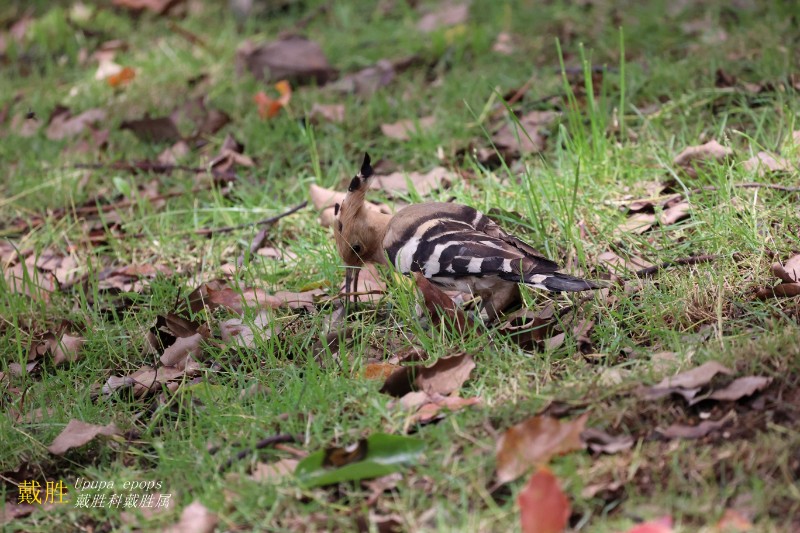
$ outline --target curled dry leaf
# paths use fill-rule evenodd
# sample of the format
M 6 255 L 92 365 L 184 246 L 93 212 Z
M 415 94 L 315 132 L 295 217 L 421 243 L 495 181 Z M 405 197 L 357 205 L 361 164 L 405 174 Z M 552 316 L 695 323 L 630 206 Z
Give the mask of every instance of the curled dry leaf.
M 773 274 L 784 282 L 791 283 L 800 282 L 800 253 L 792 257 L 782 264 L 778 263 L 773 264 L 771 268 Z
M 714 391 L 707 399 L 722 401 L 735 401 L 753 394 L 762 390 L 771 384 L 772 378 L 761 376 L 746 376 L 736 379 L 724 388 Z
M 728 425 L 736 416 L 735 411 L 729 411 L 726 415 L 717 421 L 709 420 L 703 421 L 694 426 L 677 423 L 672 424 L 668 428 L 664 429 L 657 428 L 656 431 L 664 437 L 668 439 L 694 439 L 701 438 Z
M 705 164 L 709 162 L 720 162 L 733 155 L 733 151 L 729 148 L 723 146 L 714 139 L 702 145 L 687 147 L 675 157 L 673 163 L 677 166 L 681 167 L 690 177 L 697 177 L 697 167 Z
M 417 369 L 415 383 L 417 388 L 431 395 L 436 394 L 447 395 L 460 389 L 464 382 L 468 380 L 472 371 L 476 366 L 471 354 L 461 353 L 455 355 L 439 358 L 433 365 Z
M 370 185 L 370 189 L 381 189 L 391 193 L 407 193 L 412 187 L 419 195 L 424 196 L 439 188 L 444 184 L 449 183 L 452 179 L 452 173 L 443 167 L 436 167 L 426 173 L 413 172 L 407 173 L 401 172 L 397 172 L 387 175 L 375 175 L 372 179 Z
M 292 92 L 289 82 L 285 80 L 281 80 L 275 84 L 275 88 L 280 95 L 278 99 L 274 99 L 269 96 L 262 90 L 254 96 L 254 100 L 257 105 L 259 116 L 263 119 L 271 118 L 277 115 L 281 109 L 287 106 L 291 100 Z
M 414 272 L 414 278 L 417 285 L 423 296 L 426 307 L 432 318 L 434 325 L 438 325 L 445 318 L 455 327 L 457 331 L 463 331 L 469 327 L 471 321 L 447 294 L 427 280 L 421 272 Z
M 62 455 L 72 448 L 80 447 L 88 443 L 99 435 L 110 436 L 120 434 L 120 431 L 113 423 L 103 426 L 91 424 L 75 419 L 71 419 L 67 425 L 62 431 L 54 440 L 48 448 L 51 454 Z
M 430 33 L 442 27 L 452 26 L 465 23 L 469 15 L 469 3 L 459 3 L 447 1 L 439 5 L 436 9 L 424 15 L 419 21 L 416 28 L 423 33 Z
M 186 360 L 190 357 L 196 361 L 202 352 L 204 336 L 200 333 L 196 333 L 188 337 L 178 337 L 173 344 L 166 348 L 160 359 L 160 361 L 164 366 L 181 368 L 185 366 Z
M 56 140 L 61 140 L 68 137 L 72 137 L 81 133 L 92 125 L 106 120 L 107 114 L 103 109 L 89 109 L 77 115 L 73 115 L 69 109 L 63 106 L 57 106 L 51 114 L 46 132 L 47 139 Z
M 255 482 L 270 483 L 278 483 L 287 477 L 292 475 L 299 461 L 298 459 L 283 458 L 271 463 L 265 463 L 261 462 L 257 463 L 250 476 Z
M 496 448 L 496 473 L 498 482 L 502 484 L 512 481 L 520 476 L 533 466 L 546 463 L 551 457 L 584 448 L 579 435 L 584 431 L 588 413 L 573 420 L 564 421 L 548 416 L 534 416 L 508 429 L 498 440 Z
M 651 400 L 660 398 L 675 393 L 683 395 L 687 400 L 691 400 L 702 387 L 707 386 L 716 375 L 721 374 L 729 375 L 733 373 L 730 369 L 715 361 L 709 361 L 701 366 L 685 372 L 680 373 L 672 377 L 666 378 L 654 386 L 642 389 L 640 394 L 643 398 Z
M 791 172 L 793 168 L 791 163 L 783 157 L 777 156 L 764 151 L 760 151 L 754 156 L 744 162 L 743 167 L 747 170 L 756 173 L 759 177 L 771 172 Z
M 309 118 L 312 120 L 319 118 L 321 118 L 327 121 L 335 123 L 342 123 L 345 119 L 345 104 L 324 104 L 314 103 L 309 113 Z
M 249 41 L 244 42 L 236 52 L 236 65 L 237 71 L 240 75 L 247 69 L 256 79 L 273 83 L 284 79 L 290 82 L 301 84 L 315 83 L 319 85 L 325 85 L 335 74 L 335 70 L 331 68 L 326 57 L 318 44 L 304 37 L 296 35 L 291 35 L 281 39 L 261 45 L 256 45 Z
M 493 135 L 493 140 L 496 146 L 507 156 L 513 157 L 525 154 L 542 152 L 545 147 L 545 137 L 542 132 L 550 126 L 560 114 L 550 111 L 532 111 L 519 118 L 519 125 L 514 121 L 510 119 Z
M 218 516 L 210 511 L 198 501 L 194 501 L 182 511 L 180 519 L 178 523 L 162 530 L 166 533 L 212 533 L 215 529 L 218 522 Z
M 602 430 L 594 428 L 588 428 L 580 434 L 582 440 L 590 450 L 597 453 L 614 454 L 630 449 L 634 443 L 634 439 L 628 435 L 613 436 Z
M 79 356 L 81 348 L 82 348 L 86 341 L 83 337 L 70 335 L 65 333 L 55 345 L 52 349 L 53 360 L 55 365 L 58 365 L 66 361 L 76 361 Z
M 436 122 L 435 116 L 427 116 L 416 119 L 409 119 L 403 120 L 393 123 L 381 125 L 381 130 L 384 135 L 390 138 L 403 141 L 408 140 L 413 136 L 426 132 L 432 129 Z
M 560 533 L 567 527 L 571 510 L 569 500 L 562 490 L 558 480 L 547 467 L 540 467 L 532 476 L 518 496 L 517 500 L 520 510 L 521 529 L 523 533 Z
M 411 392 L 400 399 L 400 405 L 409 410 L 413 411 L 406 421 L 405 426 L 406 431 L 412 426 L 419 423 L 424 424 L 431 422 L 442 417 L 441 411 L 446 410 L 454 412 L 469 406 L 478 405 L 482 405 L 482 399 L 478 397 L 462 398 L 456 394 L 445 396 L 438 394 L 429 394 L 423 391 Z

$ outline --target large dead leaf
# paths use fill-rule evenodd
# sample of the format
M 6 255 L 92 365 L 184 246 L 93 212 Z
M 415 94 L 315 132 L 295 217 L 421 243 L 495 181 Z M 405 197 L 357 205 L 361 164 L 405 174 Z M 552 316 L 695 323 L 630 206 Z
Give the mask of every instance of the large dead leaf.
M 449 1 L 440 4 L 432 11 L 424 15 L 419 21 L 416 28 L 423 33 L 430 33 L 442 27 L 453 26 L 467 22 L 469 14 L 469 2 L 460 3 Z
M 190 356 L 196 361 L 202 352 L 204 335 L 200 333 L 196 333 L 188 337 L 178 337 L 173 344 L 166 348 L 160 359 L 162 364 L 169 367 L 176 367 L 181 368 Z
M 387 175 L 376 175 L 371 179 L 370 186 L 371 189 L 381 189 L 391 193 L 407 193 L 412 187 L 419 195 L 424 196 L 446 184 L 452 179 L 452 173 L 443 167 L 436 167 L 427 173 L 411 172 L 409 173 L 397 172 Z
M 780 263 L 776 263 L 772 265 L 772 273 L 784 282 L 791 283 L 800 282 L 800 253 L 792 257 L 782 264 Z
M 426 424 L 443 417 L 442 410 L 454 412 L 469 406 L 478 405 L 482 405 L 482 399 L 478 397 L 462 398 L 457 394 L 446 396 L 438 394 L 429 394 L 423 391 L 417 391 L 408 393 L 400 399 L 400 405 L 404 408 L 412 411 L 404 425 L 405 432 L 412 426 L 418 424 Z
M 239 318 L 235 318 L 225 321 L 220 324 L 220 330 L 223 341 L 235 344 L 243 348 L 250 349 L 255 349 L 257 345 L 255 341 L 257 335 L 262 338 L 269 338 L 274 332 L 270 327 L 272 320 L 271 315 L 265 311 L 261 311 L 256 317 L 253 322 L 253 327 L 245 323 Z M 257 328 L 258 332 L 253 331 L 253 328 Z
M 314 103 L 309 113 L 309 118 L 312 120 L 319 118 L 323 119 L 329 122 L 338 123 L 344 122 L 345 118 L 345 104 L 324 104 Z
M 294 35 L 261 45 L 256 45 L 248 40 L 237 49 L 236 58 L 237 70 L 240 74 L 245 70 L 249 71 L 256 79 L 273 83 L 284 80 L 298 84 L 306 84 L 314 82 L 318 85 L 323 85 L 335 75 L 335 71 L 330 66 L 322 50 L 318 44 L 301 36 Z
M 542 132 L 548 128 L 558 116 L 558 113 L 550 111 L 532 111 L 519 118 L 519 126 L 516 121 L 508 120 L 493 136 L 493 143 L 507 156 L 514 157 L 523 154 L 543 152 L 545 146 L 545 136 Z
M 419 61 L 418 56 L 410 56 L 391 61 L 384 59 L 380 60 L 375 64 L 353 73 L 347 74 L 327 87 L 331 90 L 366 97 L 370 96 L 393 81 L 397 75 Z
M 180 519 L 178 523 L 163 530 L 166 533 L 212 533 L 215 529 L 219 519 L 216 514 L 210 511 L 198 501 L 196 500 L 182 510 Z
M 471 355 L 466 353 L 461 353 L 454 355 L 440 358 L 432 365 L 417 369 L 415 383 L 417 388 L 431 395 L 435 394 L 448 395 L 458 390 L 469 378 L 472 371 L 476 366 Z
M 173 143 L 182 139 L 182 135 L 172 117 L 168 116 L 152 118 L 148 116 L 143 117 L 145 118 L 127 121 L 123 121 L 120 125 L 120 129 L 128 129 L 138 138 L 142 141 L 156 143 L 169 142 Z
M 67 108 L 62 106 L 57 106 L 50 116 L 49 123 L 46 132 L 47 137 L 52 140 L 60 140 L 69 137 L 75 136 L 81 133 L 92 125 L 106 120 L 107 114 L 104 110 L 95 108 L 87 110 L 77 115 L 73 116 L 71 111 Z
M 560 533 L 567 527 L 571 510 L 568 498 L 563 492 L 557 479 L 547 467 L 540 467 L 532 476 L 518 496 L 517 501 L 520 509 L 521 533 Z
M 680 394 L 688 400 L 692 399 L 702 387 L 707 386 L 716 375 L 721 374 L 729 375 L 733 373 L 730 369 L 715 361 L 709 361 L 701 366 L 665 379 L 659 383 L 652 387 L 644 388 L 641 392 L 642 397 L 650 400 L 660 398 L 675 393 Z
M 722 401 L 735 401 L 745 397 L 750 396 L 757 392 L 762 390 L 771 384 L 772 378 L 761 376 L 747 376 L 738 378 L 722 389 L 715 390 L 707 399 Z
M 446 293 L 434 285 L 420 272 L 414 272 L 414 276 L 417 286 L 422 294 L 427 309 L 431 316 L 434 325 L 438 325 L 442 320 L 446 320 L 455 327 L 457 331 L 463 331 L 470 326 L 471 320 L 465 314 Z
M 80 447 L 88 443 L 99 435 L 110 436 L 120 434 L 120 430 L 112 423 L 105 426 L 91 424 L 75 419 L 71 419 L 67 425 L 62 431 L 54 440 L 48 448 L 51 454 L 62 455 L 72 448 Z
M 711 420 L 707 420 L 695 425 L 690 425 L 675 423 L 664 429 L 657 428 L 656 431 L 666 438 L 671 439 L 694 439 L 701 438 L 728 425 L 736 416 L 734 411 L 730 411 L 720 419 L 715 421 Z
M 755 173 L 760 176 L 770 173 L 779 172 L 791 172 L 793 168 L 792 164 L 785 158 L 761 151 L 754 156 L 743 163 L 743 167 L 747 170 Z
M 272 463 L 265 463 L 261 462 L 257 463 L 250 476 L 254 481 L 262 483 L 278 483 L 288 477 L 292 476 L 299 461 L 296 459 L 284 458 Z
M 714 139 L 702 145 L 687 147 L 675 157 L 673 163 L 677 166 L 682 167 L 687 174 L 692 177 L 697 177 L 697 168 L 711 162 L 721 162 L 733 155 L 733 151 L 729 148 L 723 146 Z
M 185 0 L 112 0 L 113 5 L 133 11 L 142 11 L 147 10 L 159 15 L 163 15 L 175 6 L 183 2 Z
M 511 427 L 498 440 L 496 448 L 496 475 L 499 483 L 506 483 L 512 481 L 522 475 L 533 466 L 545 464 L 551 457 L 584 448 L 579 435 L 584 429 L 589 414 L 585 414 L 571 421 L 563 421 L 547 416 L 535 416 Z
M 435 116 L 427 116 L 416 119 L 406 119 L 393 123 L 381 125 L 381 130 L 384 135 L 390 138 L 403 141 L 408 140 L 413 136 L 419 135 L 432 129 L 436 122 Z

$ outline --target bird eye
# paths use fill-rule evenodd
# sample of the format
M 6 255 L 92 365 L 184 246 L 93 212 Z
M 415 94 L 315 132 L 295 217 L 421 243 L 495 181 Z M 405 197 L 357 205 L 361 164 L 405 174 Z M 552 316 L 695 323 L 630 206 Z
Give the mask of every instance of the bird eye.
M 352 249 L 355 254 L 360 254 L 362 249 L 361 245 L 357 244 L 352 246 Z

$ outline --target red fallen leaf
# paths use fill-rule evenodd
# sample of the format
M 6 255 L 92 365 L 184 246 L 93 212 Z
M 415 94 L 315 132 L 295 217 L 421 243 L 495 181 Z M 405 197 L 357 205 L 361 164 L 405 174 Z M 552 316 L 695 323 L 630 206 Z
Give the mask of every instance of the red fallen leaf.
M 108 85 L 112 87 L 117 87 L 128 83 L 134 79 L 136 74 L 134 69 L 130 67 L 124 67 L 120 72 L 111 75 L 106 78 Z
M 62 431 L 54 440 L 48 448 L 49 452 L 55 455 L 62 455 L 70 449 L 82 446 L 88 443 L 99 435 L 109 436 L 119 434 L 119 429 L 112 423 L 105 426 L 90 424 L 73 418 Z
M 496 470 L 498 483 L 507 483 L 517 478 L 534 465 L 546 463 L 553 456 L 584 448 L 580 438 L 588 417 L 587 413 L 575 419 L 564 421 L 548 416 L 534 416 L 508 429 L 499 439 L 496 446 L 497 465 Z
M 259 116 L 263 119 L 271 118 L 277 115 L 282 108 L 288 105 L 291 99 L 292 93 L 291 87 L 286 80 L 281 80 L 275 84 L 275 88 L 281 96 L 277 99 L 273 99 L 264 92 L 262 90 L 254 96 L 254 102 L 257 104 Z
M 557 479 L 547 467 L 540 467 L 532 476 L 526 486 L 519 494 L 517 499 L 520 510 L 521 529 L 523 533 L 559 533 L 566 529 L 571 511 L 569 500 L 563 492 Z
M 672 533 L 672 517 L 666 516 L 661 518 L 636 525 L 625 532 L 626 533 Z

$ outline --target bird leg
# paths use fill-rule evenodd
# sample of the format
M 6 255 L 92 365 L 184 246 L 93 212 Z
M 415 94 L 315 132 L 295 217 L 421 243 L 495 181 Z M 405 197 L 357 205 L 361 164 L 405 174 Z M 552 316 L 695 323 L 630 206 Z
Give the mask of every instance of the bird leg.
M 349 312 L 350 297 L 352 296 L 353 300 L 353 307 L 357 307 L 357 295 L 353 294 L 357 291 L 359 275 L 360 275 L 360 268 L 356 267 L 350 267 L 346 267 L 345 286 L 345 299 L 344 303 L 345 307 L 345 317 Z

